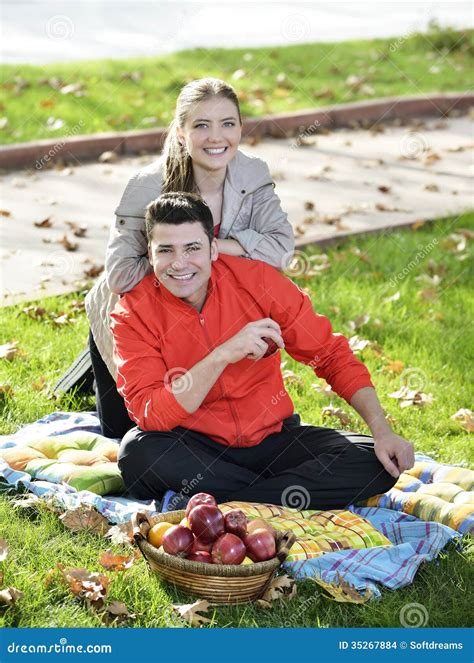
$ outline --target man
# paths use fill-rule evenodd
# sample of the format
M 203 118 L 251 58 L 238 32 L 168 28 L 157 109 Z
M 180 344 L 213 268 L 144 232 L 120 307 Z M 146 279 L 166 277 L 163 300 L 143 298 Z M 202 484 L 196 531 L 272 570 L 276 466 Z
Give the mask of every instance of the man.
M 414 466 L 413 446 L 392 431 L 384 416 L 366 367 L 353 354 L 344 336 L 333 334 L 329 319 L 314 312 L 309 297 L 279 271 L 263 262 L 230 256 L 218 257 L 211 212 L 205 203 L 192 193 L 165 194 L 148 205 L 146 219 L 150 261 L 154 271 L 121 299 L 112 315 L 119 390 L 137 427 L 128 432 L 120 445 L 119 466 L 130 494 L 139 499 L 157 498 L 169 489 L 180 492 L 187 485 L 188 494 L 210 492 L 218 501 L 241 500 L 321 509 L 340 508 L 390 489 L 401 472 Z M 361 415 L 372 432 L 372 437 L 301 424 L 282 380 L 279 348 L 284 348 L 295 359 L 308 365 Z

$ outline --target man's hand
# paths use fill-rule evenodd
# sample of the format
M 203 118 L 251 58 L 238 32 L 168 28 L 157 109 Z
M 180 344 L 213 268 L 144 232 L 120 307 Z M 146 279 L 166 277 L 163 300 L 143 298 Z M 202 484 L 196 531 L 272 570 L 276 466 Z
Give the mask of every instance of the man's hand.
M 279 348 L 284 348 L 284 343 L 281 333 L 280 325 L 270 318 L 264 318 L 247 324 L 236 334 L 216 349 L 228 364 L 236 363 L 242 359 L 247 358 L 257 360 L 263 357 L 268 348 L 268 344 L 262 340 L 264 336 L 274 341 Z
M 397 479 L 401 473 L 413 467 L 415 461 L 414 456 L 414 449 L 412 444 L 390 430 L 388 430 L 374 437 L 374 449 L 377 457 L 389 474 Z

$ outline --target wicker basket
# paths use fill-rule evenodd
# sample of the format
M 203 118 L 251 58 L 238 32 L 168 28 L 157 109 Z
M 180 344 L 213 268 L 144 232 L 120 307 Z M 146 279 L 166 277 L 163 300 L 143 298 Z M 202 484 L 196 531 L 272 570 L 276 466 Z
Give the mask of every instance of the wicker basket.
M 216 603 L 236 604 L 253 601 L 262 596 L 277 570 L 286 558 L 295 540 L 293 532 L 277 533 L 277 556 L 271 560 L 245 565 L 229 565 L 209 564 L 191 561 L 159 551 L 147 541 L 148 531 L 152 525 L 164 521 L 177 525 L 185 516 L 185 511 L 171 511 L 150 518 L 146 513 L 137 512 L 132 517 L 134 539 L 152 571 L 165 580 L 197 596 L 206 598 Z

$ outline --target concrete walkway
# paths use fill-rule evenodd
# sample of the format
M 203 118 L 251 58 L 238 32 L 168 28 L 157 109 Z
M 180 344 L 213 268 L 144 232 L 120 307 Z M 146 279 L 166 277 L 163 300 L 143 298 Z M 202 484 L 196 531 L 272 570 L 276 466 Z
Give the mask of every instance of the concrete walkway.
M 302 139 L 265 139 L 255 145 L 243 144 L 242 149 L 266 160 L 277 184 L 277 191 L 293 225 L 299 248 L 310 242 L 323 242 L 350 234 L 370 232 L 459 213 L 474 208 L 472 180 L 474 173 L 472 156 L 473 140 L 473 118 L 466 115 L 446 120 L 423 120 L 406 127 L 379 125 L 380 131 L 341 130 Z M 117 205 L 129 177 L 155 157 L 126 158 L 115 163 L 94 163 L 61 170 L 19 171 L 0 177 L 2 192 L 0 224 L 0 291 L 2 304 L 72 291 L 103 263 L 109 229 Z M 72 244 L 77 244 L 76 250 L 66 250 Z

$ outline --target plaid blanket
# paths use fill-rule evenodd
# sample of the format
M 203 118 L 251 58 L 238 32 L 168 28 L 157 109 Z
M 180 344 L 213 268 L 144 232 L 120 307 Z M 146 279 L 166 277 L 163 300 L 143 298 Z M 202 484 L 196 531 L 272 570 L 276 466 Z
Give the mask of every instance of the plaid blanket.
M 346 510 L 322 511 L 307 510 L 300 512 L 278 506 L 246 503 L 229 503 L 220 506 L 225 510 L 237 506 L 247 512 L 250 518 L 263 517 L 277 529 L 292 529 L 299 536 L 284 567 L 297 578 L 318 576 L 327 582 L 334 582 L 338 574 L 361 591 L 370 588 L 375 597 L 380 595 L 377 582 L 393 590 L 411 583 L 421 563 L 435 558 L 448 542 L 459 538 L 459 532 L 473 532 L 472 484 L 474 473 L 463 468 L 444 466 L 421 454 L 417 454 L 414 468 L 401 476 L 395 487 L 386 494 L 372 498 L 364 505 L 352 505 Z M 141 501 L 113 495 L 102 496 L 87 490 L 77 490 L 67 483 L 55 483 L 45 480 L 35 480 L 26 472 L 12 469 L 6 461 L 0 459 L 0 490 L 28 490 L 40 496 L 54 496 L 57 503 L 66 508 L 87 504 L 92 505 L 112 523 L 127 522 L 134 511 L 141 510 L 156 513 L 154 501 Z M 99 432 L 98 420 L 94 413 L 68 413 L 56 412 L 24 427 L 14 434 L 0 437 L 0 449 L 9 449 L 39 437 L 62 435 L 85 430 L 95 434 Z M 433 498 L 446 504 L 434 503 Z

